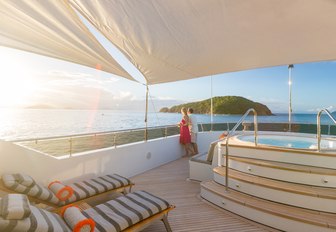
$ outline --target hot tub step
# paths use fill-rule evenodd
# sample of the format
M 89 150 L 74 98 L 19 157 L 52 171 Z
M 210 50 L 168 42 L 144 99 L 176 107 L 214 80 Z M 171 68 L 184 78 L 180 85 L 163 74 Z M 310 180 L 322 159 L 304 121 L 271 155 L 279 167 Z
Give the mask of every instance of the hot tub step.
M 322 168 L 304 165 L 292 164 L 280 162 L 264 160 L 248 158 L 234 157 L 231 156 L 229 163 L 230 168 L 243 172 L 259 176 L 290 182 L 309 185 L 324 187 L 336 188 L 336 170 L 334 169 Z
M 225 187 L 216 183 L 213 181 L 201 182 L 201 197 L 222 208 L 257 222 L 285 231 L 312 231 L 316 232 L 329 231 L 336 231 L 336 215 L 334 214 L 324 213 L 316 211 L 304 209 L 286 205 L 265 200 L 245 194 L 239 192 L 231 189 L 227 192 L 225 191 Z
M 314 210 L 336 213 L 336 189 L 319 187 L 299 184 L 276 180 L 253 175 L 241 172 L 229 168 L 229 187 L 238 191 L 261 198 L 281 203 Z M 221 167 L 214 168 L 214 180 L 218 183 L 225 185 L 225 168 Z

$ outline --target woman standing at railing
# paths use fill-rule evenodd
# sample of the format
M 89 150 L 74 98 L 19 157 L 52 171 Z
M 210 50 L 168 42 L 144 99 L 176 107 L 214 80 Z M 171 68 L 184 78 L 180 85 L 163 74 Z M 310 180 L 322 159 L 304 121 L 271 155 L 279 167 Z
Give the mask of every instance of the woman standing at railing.
M 189 125 L 190 121 L 189 117 L 187 113 L 187 109 L 184 107 L 182 107 L 181 110 L 182 118 L 179 124 L 180 128 L 180 143 L 184 145 L 186 154 L 183 156 L 188 156 L 193 154 L 193 150 L 191 146 L 191 137 L 189 129 Z

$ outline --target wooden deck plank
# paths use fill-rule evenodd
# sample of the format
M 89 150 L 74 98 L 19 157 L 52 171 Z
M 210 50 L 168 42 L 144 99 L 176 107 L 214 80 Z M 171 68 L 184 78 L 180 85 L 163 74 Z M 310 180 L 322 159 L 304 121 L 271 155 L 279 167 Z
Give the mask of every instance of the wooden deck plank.
M 172 229 L 175 232 L 204 231 L 210 232 L 227 231 L 255 232 L 266 231 L 278 231 L 273 229 L 251 221 L 214 206 L 200 198 L 200 183 L 187 180 L 189 173 L 189 165 L 188 158 L 183 158 L 167 164 L 131 178 L 135 185 L 132 189 L 137 190 L 145 190 L 157 195 L 167 200 L 177 207 L 169 213 L 168 219 Z M 158 221 L 144 230 L 144 232 L 164 232 L 165 228 L 162 222 Z

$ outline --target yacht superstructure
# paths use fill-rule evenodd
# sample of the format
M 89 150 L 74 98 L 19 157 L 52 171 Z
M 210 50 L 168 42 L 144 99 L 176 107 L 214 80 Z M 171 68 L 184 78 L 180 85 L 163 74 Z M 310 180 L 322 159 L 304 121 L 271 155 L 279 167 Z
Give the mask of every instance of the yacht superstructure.
M 153 84 L 183 80 L 222 73 L 265 67 L 336 59 L 336 33 L 334 29 L 336 20 L 336 3 L 328 0 L 315 1 L 295 0 L 260 0 L 242 1 L 230 0 L 190 1 L 178 1 L 152 0 L 144 2 L 136 1 L 94 1 L 76 0 L 54 1 L 15 1 L 5 0 L 0 2 L 0 45 L 35 53 L 68 61 L 111 73 L 131 80 L 135 79 L 103 47 L 86 25 L 91 24 L 115 46 L 143 75 L 147 87 Z M 334 197 L 330 193 L 313 192 L 307 198 L 297 195 L 302 186 L 295 185 L 279 187 L 273 180 L 263 180 L 269 177 L 267 173 L 279 173 L 279 179 L 287 180 L 284 175 L 294 175 L 282 170 L 292 169 L 301 174 L 307 165 L 305 156 L 319 161 L 319 153 L 281 150 L 256 147 L 245 147 L 231 145 L 232 155 L 225 158 L 220 143 L 217 148 L 217 154 L 211 164 L 210 171 L 215 179 L 202 183 L 201 196 L 221 207 L 248 218 L 283 230 L 294 231 L 304 227 L 306 231 L 335 231 L 335 218 L 333 209 Z M 58 158 L 6 141 L 0 141 L 1 174 L 7 172 L 27 172 L 39 181 L 45 183 L 55 179 L 67 180 L 115 172 L 131 177 L 173 161 L 178 160 L 183 152 L 178 142 L 178 135 L 113 147 L 109 147 Z M 200 151 L 207 151 L 210 143 L 217 140 L 220 132 L 200 133 L 199 141 Z M 292 152 L 299 157 L 294 159 L 301 161 L 284 168 L 283 163 L 291 163 L 280 158 L 288 155 Z M 315 171 L 321 168 L 333 168 L 334 154 L 327 154 L 323 158 L 329 166 L 313 166 Z M 274 209 L 278 207 L 267 201 L 275 201 L 296 206 L 286 207 L 283 211 L 290 211 L 287 215 Z M 328 175 L 333 176 L 333 170 L 327 173 L 317 171 L 325 183 L 329 182 Z M 285 188 L 293 191 L 286 192 L 289 202 L 280 197 Z M 317 206 L 313 204 L 307 207 L 306 202 L 312 202 L 316 200 L 321 201 Z M 256 201 L 251 195 L 263 198 Z M 255 154 L 252 161 L 248 154 Z M 235 180 L 228 183 L 228 176 Z M 293 218 L 299 218 L 299 222 L 293 222 Z M 307 183 L 306 178 L 298 184 Z M 251 174 L 254 170 L 258 171 L 256 175 Z M 276 190 L 267 187 L 274 185 Z M 223 221 L 217 220 L 216 226 Z M 290 200 L 299 197 L 299 201 Z M 237 169 L 228 174 L 230 169 Z M 273 155 L 265 154 L 265 150 Z M 162 178 L 162 186 L 166 177 Z

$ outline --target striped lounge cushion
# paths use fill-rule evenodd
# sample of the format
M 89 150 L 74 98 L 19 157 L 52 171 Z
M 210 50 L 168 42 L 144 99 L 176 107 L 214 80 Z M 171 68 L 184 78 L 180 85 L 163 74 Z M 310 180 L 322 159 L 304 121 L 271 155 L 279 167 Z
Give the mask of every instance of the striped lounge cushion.
M 4 218 L 0 216 L 0 231 L 4 231 L 20 232 L 43 231 L 48 232 L 46 231 L 63 232 L 71 232 L 71 231 L 62 218 L 57 214 L 53 213 L 37 208 L 33 206 L 30 206 L 31 214 L 27 217 L 21 220 L 8 219 L 4 219 Z
M 6 187 L 17 192 L 25 194 L 42 200 L 47 201 L 56 205 L 61 206 L 101 193 L 111 190 L 126 186 L 131 184 L 130 180 L 117 174 L 107 175 L 91 179 L 70 184 L 68 186 L 72 187 L 74 191 L 71 197 L 65 201 L 60 201 L 53 192 L 46 187 L 35 183 L 32 187 L 28 187 L 21 184 L 16 181 L 13 174 L 5 174 L 1 177 Z
M 95 232 L 114 232 L 121 231 L 168 208 L 170 205 L 168 202 L 145 191 L 136 191 L 99 205 L 95 207 L 82 211 L 83 215 L 94 220 L 96 225 Z
M 114 175 L 107 175 L 99 177 L 98 177 L 88 180 L 74 183 L 67 185 L 73 188 L 74 192 L 72 196 L 67 200 L 64 202 L 67 204 L 101 193 L 111 190 L 126 186 L 131 184 L 130 180 L 117 174 L 112 174 Z
M 16 173 L 18 174 L 13 174 L 11 175 L 12 179 L 12 181 L 16 182 L 22 185 L 27 187 L 31 187 L 35 185 L 35 181 L 29 176 L 24 174 Z
M 18 181 L 16 177 L 19 174 L 5 174 L 2 176 L 2 180 L 5 186 L 14 191 L 20 193 L 40 199 L 58 205 L 62 205 L 63 203 L 57 198 L 53 192 L 48 189 L 48 188 L 41 185 L 37 184 L 33 181 L 34 184 L 30 185 L 29 187 L 25 185 Z
M 2 176 L 2 180 L 5 186 L 14 191 L 20 193 L 40 199 L 46 201 L 50 202 L 57 205 L 62 205 L 62 202 L 56 197 L 54 193 L 47 188 L 34 182 L 34 184 L 29 186 L 24 185 L 18 181 L 17 180 L 16 175 L 18 174 L 5 174 Z
M 25 218 L 29 216 L 31 212 L 30 209 L 30 204 L 28 199 L 26 195 L 20 194 L 8 194 L 1 199 L 0 204 L 0 214 L 3 218 L 8 219 L 21 219 Z

